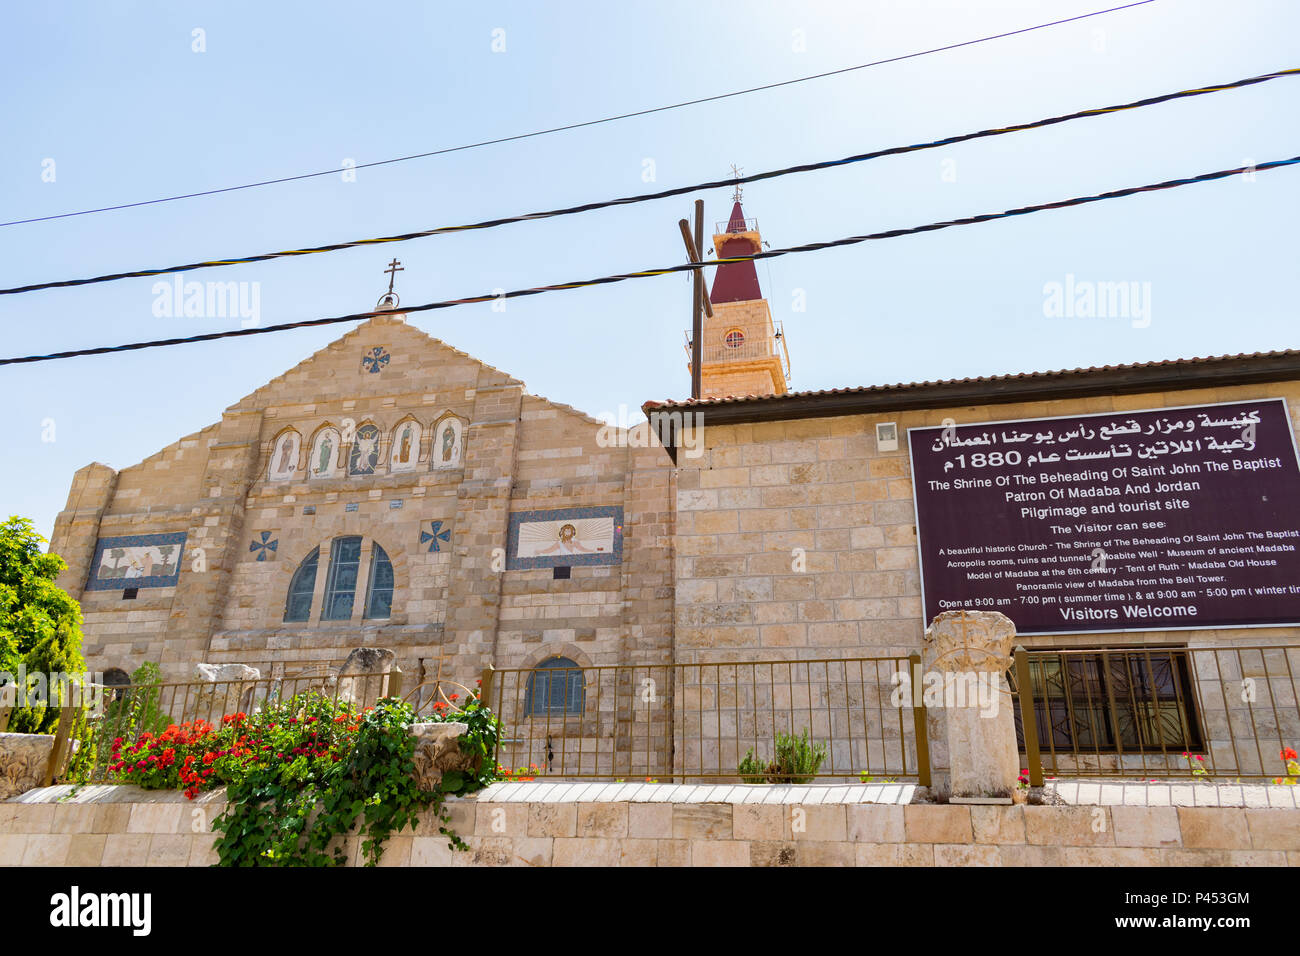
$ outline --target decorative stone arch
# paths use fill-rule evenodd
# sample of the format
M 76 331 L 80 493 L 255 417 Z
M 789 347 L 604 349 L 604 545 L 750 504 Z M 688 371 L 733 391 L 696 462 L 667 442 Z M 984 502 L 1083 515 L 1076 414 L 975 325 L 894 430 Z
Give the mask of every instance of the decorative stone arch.
M 469 426 L 468 419 L 449 410 L 435 419 L 430 430 L 431 438 L 428 459 L 430 470 L 450 470 L 463 469 L 466 450 L 466 443 Z M 449 440 L 446 434 L 449 430 L 453 432 L 453 437 Z
M 292 558 L 283 552 L 272 578 L 272 592 L 266 603 L 266 627 L 293 630 L 351 626 L 381 626 L 407 623 L 407 609 L 410 592 L 410 577 L 409 560 L 406 550 L 394 543 L 395 539 L 382 530 L 378 536 L 367 531 L 336 526 L 314 542 L 307 542 L 295 551 Z M 354 606 L 360 606 L 363 611 L 352 621 L 320 621 L 320 608 L 317 603 L 321 599 L 323 578 L 328 572 L 330 545 L 334 539 L 359 535 L 363 540 L 362 546 L 363 570 L 359 573 Z M 387 619 L 364 619 L 364 605 L 369 585 L 369 562 L 373 543 L 378 543 L 388 557 L 393 570 L 394 584 L 390 615 Z M 300 566 L 317 547 L 320 553 L 312 612 L 307 622 L 284 622 L 289 589 Z
M 306 475 L 308 479 L 322 479 L 335 477 L 343 473 L 342 451 L 345 446 L 342 425 L 327 420 L 323 422 L 311 433 L 310 440 L 305 446 L 307 450 Z M 321 450 L 319 446 L 328 433 L 331 441 L 330 458 L 332 465 L 322 473 L 317 472 Z
M 420 421 L 413 415 L 408 414 L 397 421 L 389 433 L 388 452 L 388 473 L 403 473 L 416 471 L 422 458 L 421 454 L 424 428 Z M 408 441 L 404 441 L 404 435 L 407 428 L 412 431 Z M 402 457 L 403 450 L 407 452 L 405 458 Z
M 572 660 L 585 671 L 595 666 L 588 655 L 575 645 L 570 643 L 557 643 L 553 644 L 545 644 L 525 657 L 526 663 L 520 666 L 530 669 L 538 667 L 542 663 L 552 658 L 561 657 Z
M 292 426 L 285 426 L 279 430 L 271 440 L 265 473 L 268 481 L 289 481 L 297 477 L 303 463 L 304 448 L 302 436 L 298 429 Z

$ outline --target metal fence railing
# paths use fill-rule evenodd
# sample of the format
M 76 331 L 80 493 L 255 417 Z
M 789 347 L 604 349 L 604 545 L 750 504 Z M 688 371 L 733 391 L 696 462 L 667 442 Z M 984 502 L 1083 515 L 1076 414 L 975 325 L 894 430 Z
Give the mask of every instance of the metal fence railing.
M 787 734 L 826 746 L 826 756 L 815 778 L 911 779 L 929 785 L 929 765 L 924 706 L 894 702 L 897 672 L 907 672 L 920 658 L 883 657 L 851 659 L 510 669 L 485 672 L 484 698 L 503 722 L 496 760 L 508 769 L 535 767 L 549 778 L 680 781 L 697 780 L 740 781 L 739 765 L 750 751 L 759 762 L 773 759 L 777 734 Z
M 1063 777 L 1214 778 L 1269 779 L 1288 775 L 1283 751 L 1300 746 L 1300 706 L 1296 677 L 1300 670 L 1300 645 L 1207 648 L 1140 647 L 1075 650 L 1017 651 L 1011 684 L 1014 693 L 1029 687 L 1015 711 L 1020 746 L 1032 774 L 1039 763 L 1042 775 Z M 1032 713 L 1032 729 L 1026 741 L 1025 729 Z
M 111 744 L 117 737 L 132 742 L 145 733 L 160 734 L 170 726 L 202 721 L 218 726 L 224 716 L 255 711 L 303 693 L 317 693 L 337 699 L 340 695 L 355 701 L 372 702 L 382 696 L 401 694 L 402 672 L 341 677 L 332 669 L 286 677 L 265 677 L 219 681 L 185 681 L 109 686 L 102 687 L 103 701 L 90 721 L 91 742 L 95 749 L 95 761 L 88 778 L 92 781 L 104 780 L 111 760 Z M 60 720 L 58 739 L 66 739 L 67 727 L 75 717 L 76 711 L 68 708 Z M 66 752 L 58 764 L 59 774 L 68 762 Z
M 508 770 L 559 780 L 741 781 L 741 763 L 751 752 L 761 766 L 774 758 L 777 735 L 788 734 L 826 748 L 814 779 L 826 782 L 866 779 L 931 782 L 924 696 L 899 692 L 899 673 L 919 674 L 920 656 L 839 659 L 610 666 L 550 666 L 482 671 L 482 698 L 502 721 L 494 759 Z M 1286 751 L 1300 747 L 1300 646 L 1181 648 L 1143 646 L 1071 650 L 1017 650 L 1009 678 L 1017 734 L 1032 786 L 1046 777 L 1269 779 L 1287 776 Z M 98 759 L 89 779 L 105 780 L 112 742 L 199 719 L 218 725 L 221 718 L 311 691 L 365 701 L 401 694 L 402 673 L 340 677 L 332 667 L 292 676 L 210 682 L 186 681 L 103 687 L 104 704 L 89 721 Z M 405 696 L 424 714 L 455 693 L 460 704 L 474 691 L 449 680 L 417 685 Z M 52 780 L 67 766 L 78 708 L 64 707 L 47 776 Z M 9 715 L 0 708 L 0 731 Z

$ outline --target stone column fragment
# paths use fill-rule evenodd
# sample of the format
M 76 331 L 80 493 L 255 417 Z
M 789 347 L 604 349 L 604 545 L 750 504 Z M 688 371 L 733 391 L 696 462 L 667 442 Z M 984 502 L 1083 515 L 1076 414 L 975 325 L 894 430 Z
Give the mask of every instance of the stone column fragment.
M 959 610 L 945 612 L 935 617 L 925 634 L 923 660 L 927 706 L 933 712 L 942 677 L 942 720 L 930 724 L 944 726 L 950 775 L 948 790 L 954 799 L 1009 798 L 1017 785 L 1019 762 L 1012 703 L 1006 675 L 1012 663 L 1011 652 L 1015 637 L 1015 624 L 1000 612 Z

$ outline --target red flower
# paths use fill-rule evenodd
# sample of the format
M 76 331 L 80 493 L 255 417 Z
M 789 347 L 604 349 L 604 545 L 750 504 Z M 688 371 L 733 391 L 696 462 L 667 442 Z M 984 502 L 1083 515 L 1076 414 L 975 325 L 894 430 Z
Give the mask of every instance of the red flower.
M 1293 749 L 1288 747 L 1283 749 L 1280 753 L 1281 759 L 1289 761 L 1298 759 L 1297 752 Z

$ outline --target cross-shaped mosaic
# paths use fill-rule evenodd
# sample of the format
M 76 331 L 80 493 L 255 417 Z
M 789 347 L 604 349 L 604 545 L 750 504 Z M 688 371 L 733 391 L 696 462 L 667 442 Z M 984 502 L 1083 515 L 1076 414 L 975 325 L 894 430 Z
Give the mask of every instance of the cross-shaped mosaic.
M 429 543 L 428 552 L 432 553 L 440 552 L 439 541 L 450 542 L 450 529 L 443 530 L 444 522 L 440 520 L 430 521 L 432 532 L 421 530 L 420 544 Z
M 272 553 L 276 552 L 278 544 L 278 540 L 272 540 L 270 532 L 264 531 L 260 533 L 260 539 L 255 539 L 250 543 L 249 550 L 257 553 L 256 561 L 266 561 L 268 553 Z
M 378 373 L 385 366 L 389 363 L 391 356 L 382 346 L 374 347 L 362 358 L 362 366 L 364 370 L 370 373 Z

